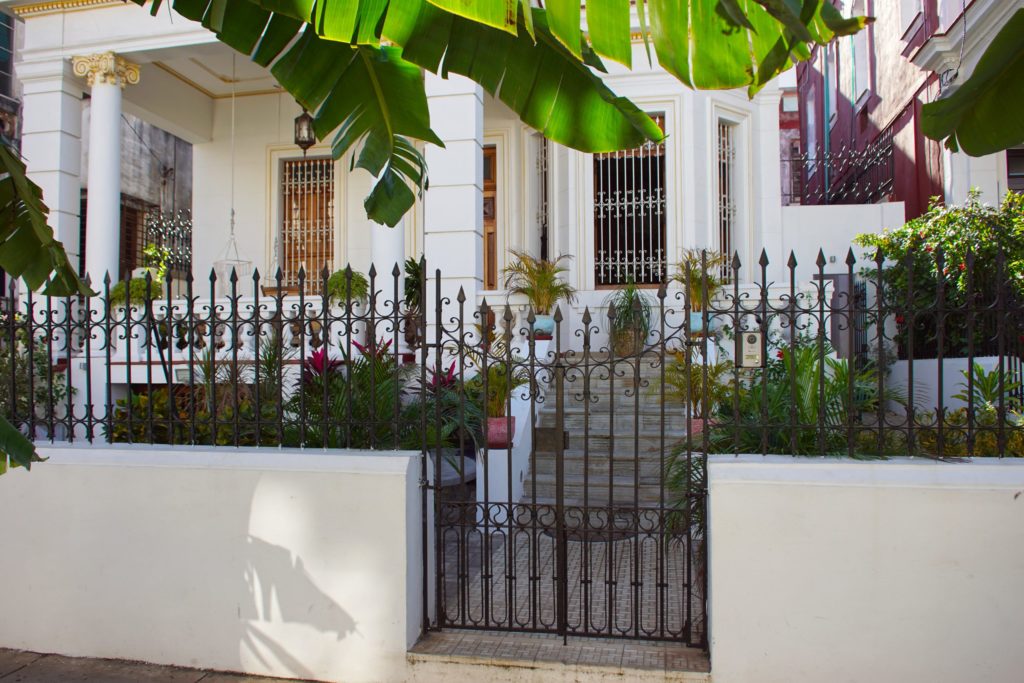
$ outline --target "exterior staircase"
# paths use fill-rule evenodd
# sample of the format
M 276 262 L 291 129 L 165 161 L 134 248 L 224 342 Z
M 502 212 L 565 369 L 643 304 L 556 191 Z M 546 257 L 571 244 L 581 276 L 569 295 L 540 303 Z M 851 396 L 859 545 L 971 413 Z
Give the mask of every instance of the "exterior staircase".
M 606 357 L 594 358 L 596 366 L 589 369 L 589 387 L 582 369 L 567 371 L 564 383 L 564 405 L 562 425 L 566 432 L 566 446 L 564 450 L 564 501 L 566 506 L 585 506 L 591 508 L 657 508 L 672 497 L 662 486 L 662 473 L 673 448 L 686 434 L 685 403 L 669 396 L 662 400 L 661 367 L 651 367 L 653 359 L 642 359 L 638 372 L 636 359 L 618 359 L 613 362 Z M 555 389 L 552 383 L 538 414 L 538 434 L 548 433 L 553 438 L 538 438 L 532 467 L 524 484 L 524 503 L 555 505 L 557 492 L 555 439 L 558 433 Z M 666 385 L 665 394 L 672 389 Z

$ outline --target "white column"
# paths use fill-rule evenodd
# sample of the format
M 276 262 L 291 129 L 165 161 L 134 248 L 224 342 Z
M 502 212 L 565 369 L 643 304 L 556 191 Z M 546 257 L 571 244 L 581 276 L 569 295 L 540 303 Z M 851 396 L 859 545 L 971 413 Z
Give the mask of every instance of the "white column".
M 471 330 L 477 303 L 477 292 L 483 288 L 483 196 L 482 192 L 483 90 L 465 77 L 451 75 L 447 80 L 428 73 L 425 78 L 432 127 L 445 144 L 445 148 L 428 145 L 426 152 L 430 184 L 424 200 L 424 252 L 427 263 L 429 283 L 426 298 L 428 318 L 432 323 L 435 302 L 434 275 L 436 268 L 441 270 L 442 295 L 452 301 L 451 315 L 455 315 L 456 297 L 461 287 L 466 295 L 465 324 Z M 432 339 L 433 331 L 427 330 Z
M 391 286 L 393 267 L 398 264 L 400 275 L 404 268 L 405 252 L 405 220 L 403 219 L 393 228 L 377 223 L 372 224 L 371 239 L 371 260 L 376 269 L 378 278 L 386 278 L 377 281 L 382 283 L 386 281 L 389 285 L 385 289 L 385 295 L 389 297 L 392 293 Z
M 63 244 L 73 265 L 77 265 L 80 253 L 79 249 L 81 188 L 81 141 L 82 89 L 73 75 L 70 63 L 63 59 L 44 62 L 21 62 L 16 67 L 17 75 L 23 87 L 22 152 L 26 162 L 28 177 L 42 188 L 44 200 L 50 210 L 48 223 L 54 230 L 56 238 Z
M 100 54 L 74 57 L 72 62 L 75 74 L 86 78 L 91 90 L 91 102 L 88 155 L 88 180 L 86 234 L 86 268 L 95 282 L 101 282 L 105 273 L 109 273 L 112 279 L 129 275 L 118 271 L 119 265 L 121 158 L 120 134 L 122 110 L 122 88 L 139 81 L 139 67 L 110 52 Z

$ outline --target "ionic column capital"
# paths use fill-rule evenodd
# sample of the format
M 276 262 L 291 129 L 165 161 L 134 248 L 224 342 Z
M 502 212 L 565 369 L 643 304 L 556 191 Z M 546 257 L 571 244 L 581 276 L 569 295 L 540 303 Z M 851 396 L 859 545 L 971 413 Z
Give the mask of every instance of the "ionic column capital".
M 88 85 L 91 87 L 98 83 L 117 85 L 123 88 L 127 85 L 136 84 L 140 81 L 140 70 L 139 65 L 132 63 L 110 51 L 104 53 L 76 56 L 72 57 L 72 64 L 75 75 L 86 78 Z

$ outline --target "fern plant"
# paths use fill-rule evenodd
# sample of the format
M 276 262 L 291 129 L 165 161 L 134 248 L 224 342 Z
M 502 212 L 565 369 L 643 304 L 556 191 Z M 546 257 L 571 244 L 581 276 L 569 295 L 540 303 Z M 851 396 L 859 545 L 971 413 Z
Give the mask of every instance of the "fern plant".
M 354 303 L 367 303 L 369 296 L 369 283 L 365 275 L 348 267 L 332 273 L 327 282 L 326 293 L 331 301 L 350 305 Z
M 609 310 L 609 334 L 612 351 L 619 356 L 627 356 L 642 352 L 651 328 L 651 305 L 649 300 L 630 277 L 624 287 L 617 290 L 606 299 L 605 304 Z
M 549 315 L 560 300 L 571 304 L 575 302 L 577 290 L 560 276 L 569 270 L 562 264 L 572 258 L 570 255 L 561 255 L 551 261 L 534 257 L 522 251 L 510 250 L 514 259 L 503 271 L 505 287 L 510 293 L 525 295 L 537 315 Z

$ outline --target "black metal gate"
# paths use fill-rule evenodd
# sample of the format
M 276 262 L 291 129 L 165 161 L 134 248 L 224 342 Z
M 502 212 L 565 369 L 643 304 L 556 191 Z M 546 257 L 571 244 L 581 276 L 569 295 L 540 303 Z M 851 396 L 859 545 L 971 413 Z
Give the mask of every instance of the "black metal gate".
M 680 390 L 682 380 L 700 371 L 701 340 L 690 331 L 688 309 L 668 310 L 664 287 L 651 314 L 652 330 L 631 329 L 609 337 L 603 330 L 617 329 L 614 310 L 599 321 L 587 309 L 578 320 L 564 320 L 556 309 L 553 339 L 544 339 L 535 315 L 517 321 L 511 309 L 466 311 L 460 299 L 460 315 L 432 331 L 432 369 L 424 371 L 424 385 L 437 389 L 447 383 L 462 395 L 452 396 L 447 417 L 442 399 L 424 432 L 444 432 L 449 424 L 472 424 L 473 381 L 459 376 L 470 367 L 488 414 L 506 414 L 480 430 L 486 439 L 502 427 L 515 438 L 507 444 L 476 448 L 468 432 L 460 436 L 458 448 L 425 448 L 427 471 L 441 474 L 431 478 L 432 529 L 435 619 L 430 626 L 680 641 L 695 645 L 706 644 L 705 456 L 691 446 L 700 423 Z

